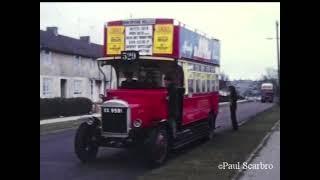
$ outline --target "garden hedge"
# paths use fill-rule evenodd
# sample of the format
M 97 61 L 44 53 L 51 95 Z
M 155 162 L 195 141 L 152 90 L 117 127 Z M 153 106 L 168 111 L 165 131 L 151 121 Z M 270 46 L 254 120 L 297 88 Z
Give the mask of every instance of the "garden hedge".
M 58 98 L 40 98 L 40 119 L 50 118 L 63 116 L 67 116 L 82 115 L 90 113 L 92 109 L 92 102 L 90 99 L 82 97 L 72 98 L 62 98 L 56 97 Z

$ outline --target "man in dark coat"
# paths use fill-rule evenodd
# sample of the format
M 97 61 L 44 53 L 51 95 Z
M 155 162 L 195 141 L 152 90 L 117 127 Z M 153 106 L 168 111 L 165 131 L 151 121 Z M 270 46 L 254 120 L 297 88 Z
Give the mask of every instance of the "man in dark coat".
M 236 90 L 234 86 L 229 86 L 230 96 L 230 109 L 232 125 L 234 130 L 238 130 L 238 124 L 236 116 L 237 103 L 238 97 Z
M 177 117 L 177 87 L 173 77 L 172 73 L 169 73 L 165 75 L 164 81 L 168 91 L 168 111 L 169 121 L 168 119 L 169 124 L 171 127 L 173 132 L 173 136 L 176 137 L 177 121 L 176 123 Z

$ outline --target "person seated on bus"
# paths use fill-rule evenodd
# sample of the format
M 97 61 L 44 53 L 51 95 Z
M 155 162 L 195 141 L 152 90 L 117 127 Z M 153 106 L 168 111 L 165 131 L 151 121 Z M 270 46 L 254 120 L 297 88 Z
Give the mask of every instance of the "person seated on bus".
M 133 72 L 124 72 L 124 74 L 125 78 L 127 79 L 121 82 L 121 87 L 126 88 L 130 88 L 135 86 L 136 84 L 136 80 L 133 79 Z
M 138 83 L 140 88 L 148 89 L 149 88 L 156 88 L 157 86 L 157 84 L 154 77 L 153 73 L 149 71 L 141 71 L 140 74 Z
M 145 83 L 144 83 L 146 80 L 146 72 L 143 70 L 141 70 L 138 75 L 138 79 L 137 84 L 138 88 L 145 88 Z
M 153 88 L 157 87 L 157 83 L 154 76 L 154 73 L 149 71 L 149 72 L 146 73 L 146 78 L 145 76 L 144 84 L 146 87 Z

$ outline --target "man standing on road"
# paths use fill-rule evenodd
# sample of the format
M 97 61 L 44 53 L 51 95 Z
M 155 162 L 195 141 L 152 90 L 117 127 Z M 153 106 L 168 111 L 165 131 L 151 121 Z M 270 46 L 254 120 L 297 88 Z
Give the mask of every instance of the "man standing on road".
M 167 86 L 168 92 L 168 102 L 169 111 L 168 109 L 169 115 L 169 124 L 173 132 L 173 136 L 175 137 L 176 135 L 177 121 L 176 123 L 177 117 L 177 87 L 173 77 L 173 74 L 171 73 L 167 73 L 165 76 L 164 81 L 166 88 Z
M 237 103 L 238 97 L 236 90 L 234 86 L 229 86 L 230 98 L 229 100 L 230 104 L 230 109 L 232 125 L 234 130 L 238 130 L 238 124 L 236 116 Z

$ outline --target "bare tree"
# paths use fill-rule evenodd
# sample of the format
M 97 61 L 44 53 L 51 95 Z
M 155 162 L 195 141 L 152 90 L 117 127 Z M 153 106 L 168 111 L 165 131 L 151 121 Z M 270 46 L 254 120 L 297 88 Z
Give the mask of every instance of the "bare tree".
M 267 79 L 278 79 L 278 73 L 276 69 L 272 68 L 268 67 L 270 68 L 266 68 L 266 74 L 265 75 Z
M 229 81 L 229 76 L 223 72 L 221 72 L 220 75 L 220 80 L 225 81 Z
M 227 88 L 227 84 L 229 81 L 229 76 L 223 72 L 221 72 L 220 75 L 219 81 L 219 85 L 220 89 L 226 89 Z

